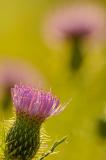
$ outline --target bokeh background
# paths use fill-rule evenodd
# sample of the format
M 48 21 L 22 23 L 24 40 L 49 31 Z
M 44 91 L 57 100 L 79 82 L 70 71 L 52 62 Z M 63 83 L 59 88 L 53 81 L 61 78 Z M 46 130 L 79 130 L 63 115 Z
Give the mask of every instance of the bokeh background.
M 63 0 L 9 0 L 0 1 L 0 60 L 1 68 L 4 67 L 6 73 L 6 68 L 9 75 L 13 72 L 13 77 L 17 77 L 16 75 L 21 73 L 22 75 L 26 75 L 21 78 L 33 80 L 33 85 L 42 88 L 49 90 L 51 88 L 54 93 L 58 96 L 63 104 L 68 102 L 72 97 L 72 100 L 67 106 L 64 112 L 58 116 L 54 118 L 49 119 L 45 124 L 46 130 L 51 137 L 51 141 L 47 143 L 51 145 L 53 141 L 66 135 L 68 135 L 68 141 L 66 144 L 62 144 L 58 149 L 60 151 L 58 154 L 52 155 L 45 159 L 58 160 L 90 160 L 88 159 L 95 160 L 106 160 L 106 137 L 99 133 L 100 125 L 99 127 L 100 119 L 104 120 L 103 121 L 104 127 L 104 133 L 106 133 L 106 126 L 105 121 L 106 117 L 105 113 L 106 109 L 106 44 L 105 37 L 99 47 L 95 43 L 95 47 L 91 45 L 85 48 L 86 54 L 83 64 L 80 69 L 77 73 L 73 74 L 71 70 L 68 66 L 70 56 L 71 52 L 68 52 L 68 48 L 66 44 L 62 48 L 58 50 L 48 47 L 45 41 L 42 30 L 45 17 L 50 10 L 54 10 L 55 7 L 65 3 L 73 4 L 73 1 Z M 0 119 L 7 119 L 12 117 L 13 112 L 13 108 L 10 106 L 3 108 L 1 99 L 1 106 Z M 94 2 L 103 7 L 104 10 L 106 10 L 106 1 L 100 0 Z M 75 2 L 78 2 L 86 2 L 80 0 Z M 106 33 L 104 29 L 104 38 L 106 35 Z M 29 72 L 28 66 L 32 69 Z M 3 72 L 0 76 L 2 80 Z M 3 82 L 1 80 L 1 87 Z M 8 60 L 9 62 L 7 66 Z M 11 66 L 9 70 L 10 64 Z

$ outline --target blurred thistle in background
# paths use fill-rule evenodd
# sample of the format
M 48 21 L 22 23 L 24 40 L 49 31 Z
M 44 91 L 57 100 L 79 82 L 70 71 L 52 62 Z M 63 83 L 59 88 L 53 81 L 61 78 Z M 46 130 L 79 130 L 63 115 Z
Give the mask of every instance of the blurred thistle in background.
M 19 61 L 14 59 L 10 59 L 6 60 L 7 59 L 3 60 L 2 61 L 0 65 L 0 102 L 2 111 L 3 111 L 3 109 L 5 114 L 8 110 L 9 111 L 11 104 L 11 87 L 13 87 L 16 83 L 20 83 L 20 82 L 34 87 L 43 88 L 45 87 L 46 83 L 43 76 L 37 69 L 35 69 L 28 64 L 23 61 Z
M 53 96 L 51 92 L 46 92 L 42 90 L 40 90 L 25 86 L 21 84 L 19 85 L 15 85 L 13 89 L 12 87 L 12 94 L 13 102 L 16 108 L 16 120 L 11 128 L 8 133 L 6 139 L 5 158 L 9 158 L 13 160 L 15 159 L 20 160 L 30 160 L 34 157 L 40 146 L 40 131 L 41 125 L 47 118 L 57 114 L 61 112 L 64 108 L 64 107 L 60 105 L 59 99 L 55 96 Z
M 80 3 L 78 4 L 79 3 L 71 5 L 66 5 L 60 6 L 56 9 L 54 9 L 54 12 L 50 12 L 49 11 L 48 16 L 45 20 L 44 25 L 44 33 L 45 41 L 47 41 L 47 43 L 51 43 L 51 47 L 52 46 L 56 45 L 59 46 L 59 44 L 63 44 L 64 41 L 67 41 L 69 45 L 70 49 L 70 56 L 71 54 L 70 66 L 73 71 L 77 71 L 81 66 L 84 58 L 83 48 L 83 44 L 86 42 L 91 41 L 94 43 L 99 41 L 100 43 L 100 39 L 103 38 L 105 23 L 104 11 L 103 8 L 98 5 L 94 4 L 83 3 L 83 4 Z

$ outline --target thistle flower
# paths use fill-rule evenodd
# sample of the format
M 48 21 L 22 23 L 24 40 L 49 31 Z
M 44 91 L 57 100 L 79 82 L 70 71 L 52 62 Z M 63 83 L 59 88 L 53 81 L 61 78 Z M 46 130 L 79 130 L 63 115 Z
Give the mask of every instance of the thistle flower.
M 81 4 L 74 4 L 73 6 L 67 5 L 69 6 L 65 6 L 55 9 L 54 13 L 52 12 L 47 15 L 49 15 L 47 19 L 44 23 L 44 30 L 43 28 L 45 38 L 49 39 L 48 40 L 48 42 L 53 42 L 50 44 L 56 43 L 58 46 L 59 41 L 63 41 L 68 38 L 68 39 L 72 39 L 74 37 L 89 37 L 93 38 L 93 36 L 97 38 L 97 36 L 100 36 L 103 32 L 105 20 L 104 19 L 104 13 L 103 9 L 96 5 L 90 4 L 83 4 L 79 3 Z
M 73 70 L 77 70 L 80 67 L 83 60 L 82 45 L 82 44 L 85 39 L 94 40 L 97 42 L 97 38 L 98 40 L 101 38 L 101 34 L 103 37 L 104 25 L 105 22 L 104 17 L 104 13 L 102 9 L 102 8 L 92 4 L 78 4 L 70 7 L 70 5 L 61 7 L 54 11 L 54 13 L 49 13 L 49 15 L 45 23 L 44 24 L 44 30 L 43 28 L 44 33 L 45 34 L 43 34 L 47 42 L 52 44 L 52 46 L 57 46 L 61 45 L 64 40 L 67 40 L 72 47 L 72 54 L 71 52 L 72 57 L 71 62 L 71 66 Z
M 13 102 L 16 107 L 17 114 L 21 114 L 20 113 L 24 114 L 24 113 L 30 116 L 35 118 L 37 121 L 37 119 L 42 122 L 43 121 L 47 118 L 51 116 L 56 114 L 61 111 L 62 108 L 61 108 L 59 104 L 59 100 L 54 96 L 50 93 L 52 92 L 46 92 L 42 90 L 35 89 L 28 87 L 26 87 L 20 84 L 21 85 L 15 85 L 15 86 L 12 90 L 12 94 Z
M 13 126 L 10 130 L 7 136 L 6 140 L 6 144 L 5 155 L 11 158 L 11 159 L 24 160 L 29 160 L 33 158 L 36 153 L 40 145 L 40 129 L 42 122 L 44 122 L 47 118 L 57 114 L 63 110 L 63 106 L 62 108 L 61 106 L 58 99 L 54 96 L 53 96 L 51 92 L 46 92 L 42 90 L 34 89 L 30 87 L 27 87 L 21 84 L 19 85 L 15 85 L 14 89 L 13 87 L 12 90 L 12 94 L 13 102 L 15 106 L 16 110 L 16 120 Z

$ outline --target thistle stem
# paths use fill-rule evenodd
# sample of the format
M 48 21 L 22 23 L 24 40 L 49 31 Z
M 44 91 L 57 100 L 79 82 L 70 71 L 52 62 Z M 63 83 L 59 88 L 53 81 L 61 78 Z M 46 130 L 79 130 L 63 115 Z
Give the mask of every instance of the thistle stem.
M 76 71 L 80 68 L 83 61 L 83 55 L 81 45 L 82 41 L 80 37 L 73 37 L 72 42 L 72 52 L 71 63 L 71 67 L 73 71 Z

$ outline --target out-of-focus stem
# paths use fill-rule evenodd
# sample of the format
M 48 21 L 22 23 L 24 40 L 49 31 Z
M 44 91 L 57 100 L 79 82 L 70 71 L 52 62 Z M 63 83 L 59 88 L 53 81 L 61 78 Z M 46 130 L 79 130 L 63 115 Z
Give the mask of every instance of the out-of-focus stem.
M 70 64 L 73 71 L 76 71 L 81 67 L 83 60 L 82 45 L 81 47 L 82 41 L 81 37 L 73 37 L 72 42 L 72 54 L 71 52 L 72 55 L 71 60 L 71 64 Z

